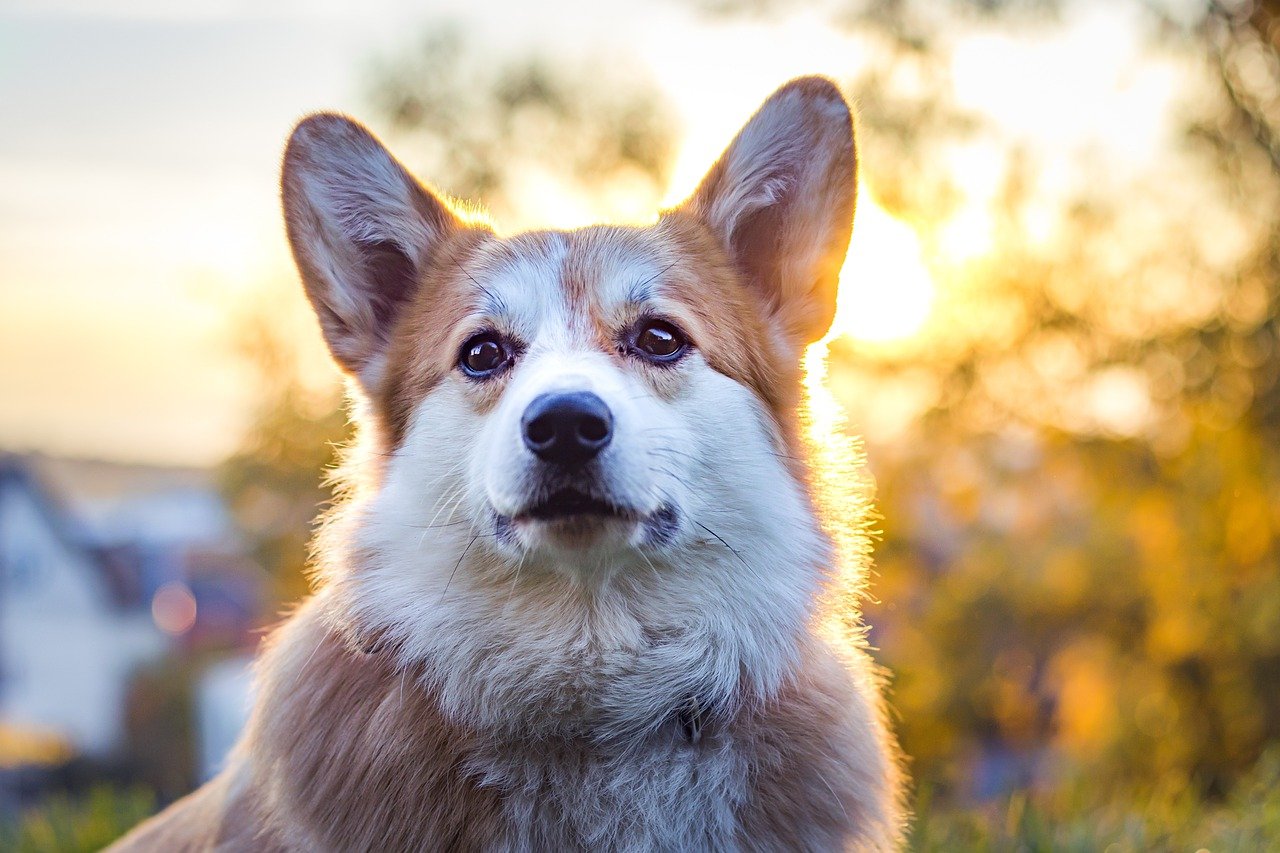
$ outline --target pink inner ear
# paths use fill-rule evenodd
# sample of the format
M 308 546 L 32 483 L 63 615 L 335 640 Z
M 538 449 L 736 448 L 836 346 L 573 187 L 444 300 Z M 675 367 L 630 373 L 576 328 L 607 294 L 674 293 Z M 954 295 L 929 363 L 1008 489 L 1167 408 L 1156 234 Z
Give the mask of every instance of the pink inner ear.
M 390 324 L 397 310 L 412 294 L 417 283 L 418 268 L 400 245 L 389 239 L 366 243 L 357 243 L 357 247 L 373 287 L 369 299 L 377 334 L 385 341 Z
M 767 298 L 770 308 L 776 311 L 781 309 L 782 273 L 781 267 L 783 251 L 781 232 L 785 226 L 785 200 L 774 205 L 749 212 L 739 219 L 729 241 L 731 253 L 738 265 Z

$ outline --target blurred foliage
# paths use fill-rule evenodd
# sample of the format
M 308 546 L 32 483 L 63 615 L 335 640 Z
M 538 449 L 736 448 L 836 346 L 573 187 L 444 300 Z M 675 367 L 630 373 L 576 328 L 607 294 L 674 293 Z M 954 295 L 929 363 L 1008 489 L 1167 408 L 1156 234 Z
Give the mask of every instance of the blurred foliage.
M 1182 144 L 1165 155 L 1169 171 L 1118 173 L 1089 151 L 1076 163 L 1054 162 L 986 117 L 955 106 L 951 51 L 975 33 L 1026 37 L 1060 25 L 1087 3 L 852 1 L 833 6 L 832 23 L 867 37 L 872 72 L 849 83 L 860 104 L 863 174 L 880 200 L 921 229 L 940 291 L 929 330 L 911 345 L 881 352 L 838 341 L 830 370 L 836 391 L 852 408 L 905 395 L 925 401 L 905 434 L 872 457 L 884 527 L 870 620 L 881 659 L 896 675 L 893 701 L 913 774 L 934 808 L 1026 787 L 1032 802 L 1002 835 L 964 836 L 958 823 L 939 836 L 951 842 L 1095 849 L 1102 836 L 1058 828 L 1037 836 L 1042 804 L 1077 785 L 1104 791 L 1159 780 L 1197 797 L 1228 797 L 1280 733 L 1280 160 L 1280 3 L 1111 4 L 1107 10 L 1145 41 L 1152 61 L 1174 61 L 1180 69 Z M 1001 183 L 990 205 L 991 246 L 971 260 L 949 262 L 936 244 L 964 195 L 963 179 L 949 154 L 975 144 L 1000 165 Z M 781 15 L 794 3 L 715 3 L 716 14 Z M 1047 197 L 1042 176 L 1051 169 L 1075 171 L 1071 195 Z M 1034 215 L 1050 199 L 1055 240 L 1036 239 Z M 1137 816 L 1138 829 L 1161 822 Z
M 560 187 L 594 199 L 611 192 L 623 194 L 641 210 L 653 210 L 666 186 L 675 151 L 671 118 L 658 94 L 616 68 L 598 62 L 575 68 L 563 58 L 534 55 L 496 65 L 478 55 L 455 28 L 432 31 L 414 50 L 376 65 L 372 78 L 370 99 L 378 113 L 388 119 L 396 150 L 409 158 L 415 171 L 449 194 L 472 203 L 481 202 L 501 218 L 514 212 L 513 188 L 538 177 L 550 178 Z
M 241 324 L 241 345 L 246 361 L 253 367 L 261 401 L 240 449 L 219 467 L 220 487 L 238 524 L 252 544 L 257 561 L 268 570 L 273 582 L 275 602 L 293 602 L 308 590 L 305 570 L 313 522 L 330 495 L 321 474 L 335 466 L 337 450 L 350 433 L 337 388 L 315 390 L 302 381 L 296 362 L 296 351 L 269 315 L 248 311 Z
M 1199 425 L 1181 452 L 1161 457 L 1136 441 L 1086 441 L 1060 434 L 1008 433 L 982 440 L 953 436 L 936 439 L 924 454 L 880 471 L 880 506 L 886 521 L 871 619 L 882 659 L 898 674 L 893 697 L 902 738 L 919 777 L 929 780 L 943 800 L 956 793 L 980 797 L 1021 785 L 1045 786 L 1082 776 L 1106 785 L 1169 777 L 1209 794 L 1222 795 L 1280 732 L 1280 572 L 1276 571 L 1280 523 L 1280 460 L 1273 447 L 1244 425 L 1221 430 Z
M 42 803 L 39 808 L 22 813 L 14 821 L 0 821 L 0 849 L 12 853 L 91 853 L 102 849 L 154 812 L 156 803 L 153 795 L 141 788 L 118 789 L 102 784 L 83 797 L 59 796 Z

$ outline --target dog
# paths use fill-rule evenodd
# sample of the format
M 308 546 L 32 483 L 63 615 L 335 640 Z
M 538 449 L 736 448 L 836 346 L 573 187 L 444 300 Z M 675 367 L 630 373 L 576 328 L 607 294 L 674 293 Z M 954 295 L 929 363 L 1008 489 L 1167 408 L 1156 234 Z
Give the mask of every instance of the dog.
M 301 279 L 333 358 L 349 377 L 358 432 L 341 498 L 316 537 L 317 591 L 274 631 L 257 662 L 256 708 L 222 774 L 118 841 L 115 850 L 882 850 L 901 843 L 900 767 L 874 668 L 861 644 L 832 644 L 818 628 L 820 602 L 834 575 L 835 552 L 816 511 L 799 418 L 802 353 L 829 329 L 853 220 L 856 164 L 852 112 L 835 84 L 817 77 L 792 80 L 763 102 L 688 200 L 645 227 L 604 226 L 499 236 L 417 181 L 370 132 L 345 116 L 314 114 L 295 127 L 283 158 L 282 196 L 287 232 Z

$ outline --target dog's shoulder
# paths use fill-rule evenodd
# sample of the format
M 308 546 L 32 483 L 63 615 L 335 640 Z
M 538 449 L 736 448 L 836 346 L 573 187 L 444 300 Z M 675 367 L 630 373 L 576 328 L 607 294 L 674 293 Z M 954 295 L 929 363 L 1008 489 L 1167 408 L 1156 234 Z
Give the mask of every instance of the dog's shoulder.
M 807 651 L 802 665 L 777 696 L 753 713 L 744 714 L 735 735 L 750 757 L 750 794 L 739 816 L 739 840 L 745 849 L 784 849 L 799 845 L 804 849 L 836 849 L 846 845 L 858 850 L 890 850 L 899 847 L 901 832 L 901 772 L 876 692 L 869 688 L 879 679 L 867 654 L 859 648 L 837 653 L 823 643 L 816 643 Z
M 465 756 L 473 750 L 466 734 L 444 718 L 430 694 L 413 686 L 414 677 L 400 671 L 387 654 L 361 651 L 325 620 L 322 607 L 312 600 L 276 629 L 258 664 L 255 712 L 226 772 L 137 827 L 109 849 L 115 853 L 142 851 L 231 851 L 443 849 L 469 850 L 493 848 L 500 835 L 500 802 L 496 793 L 478 785 L 465 769 Z

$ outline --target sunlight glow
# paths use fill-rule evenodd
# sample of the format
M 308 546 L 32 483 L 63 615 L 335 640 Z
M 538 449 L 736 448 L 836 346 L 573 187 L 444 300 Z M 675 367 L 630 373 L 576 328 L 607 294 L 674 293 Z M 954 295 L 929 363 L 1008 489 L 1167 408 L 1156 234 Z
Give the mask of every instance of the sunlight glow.
M 848 432 L 844 410 L 826 384 L 828 343 L 824 340 L 807 347 L 803 360 L 803 399 L 801 413 L 805 441 L 811 462 L 812 494 L 821 524 L 834 546 L 833 574 L 823 601 L 821 627 L 831 640 L 854 647 L 858 644 L 860 601 L 865 585 L 865 576 L 871 552 L 869 531 L 874 485 L 865 467 L 861 442 Z
M 911 225 L 891 215 L 870 196 L 865 194 L 858 203 L 849 255 L 841 274 L 836 314 L 828 340 L 843 336 L 870 342 L 887 342 L 907 339 L 919 333 L 930 315 L 935 295 L 935 287 L 923 254 L 920 239 Z
M 866 468 L 861 440 L 849 433 L 846 412 L 827 384 L 829 343 L 844 336 L 867 342 L 886 343 L 908 339 L 920 333 L 929 316 L 936 291 L 916 231 L 907 223 L 892 216 L 870 196 L 865 194 L 858 205 L 849 255 L 841 274 L 835 319 L 826 337 L 806 349 L 803 359 L 802 424 L 812 466 L 814 502 L 823 526 L 835 548 L 835 571 L 825 604 L 823 626 L 831 638 L 855 645 L 860 644 L 858 616 L 871 552 L 871 528 L 875 483 Z
M 938 248 L 950 261 L 959 262 L 978 259 L 990 253 L 995 247 L 994 227 L 991 215 L 984 205 L 971 203 L 962 208 L 939 228 L 935 235 Z M 1043 242 L 1048 241 L 1050 224 L 1039 222 L 1036 237 Z

